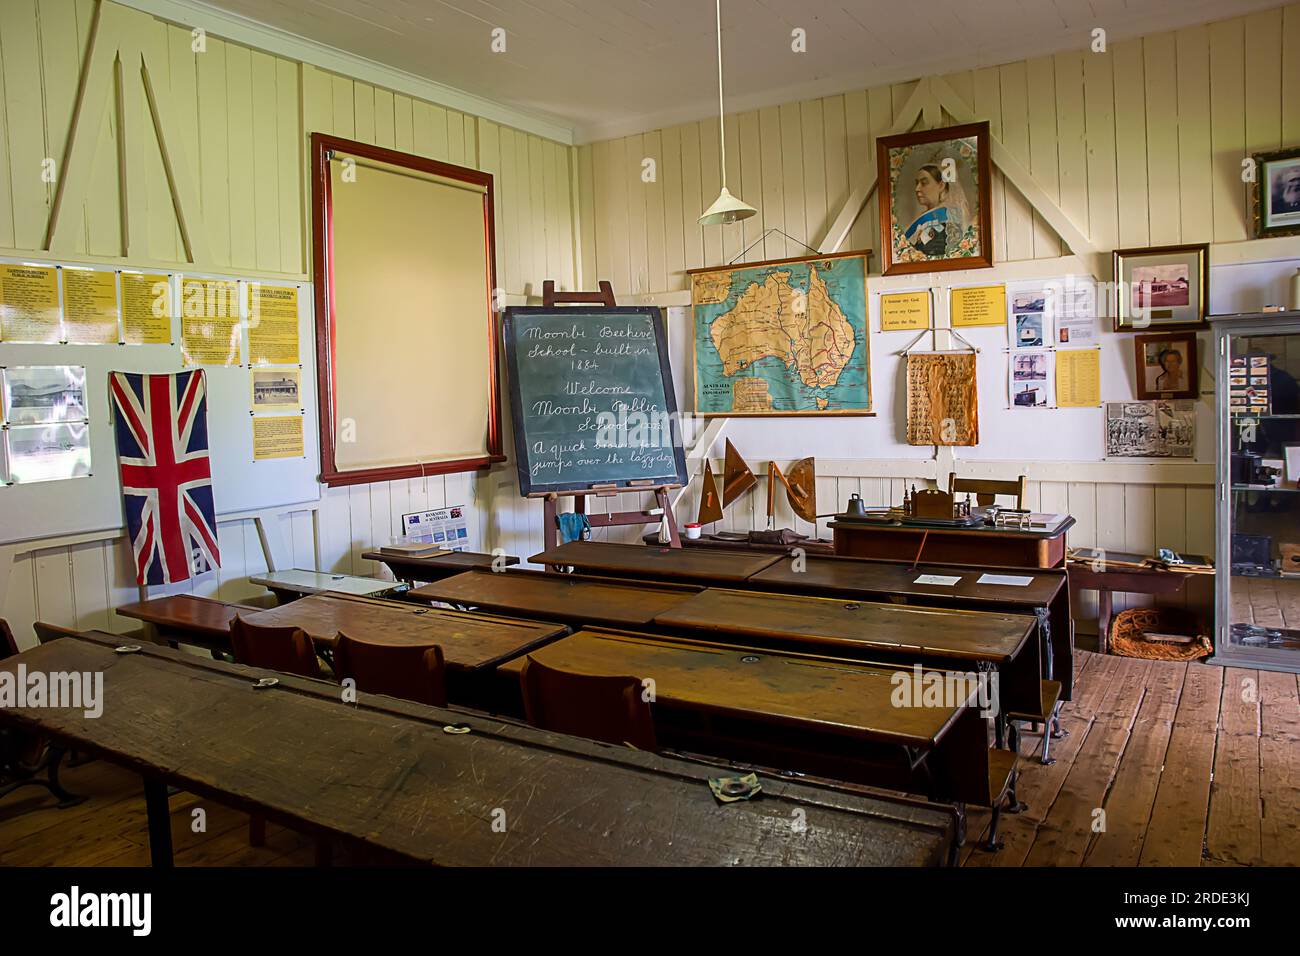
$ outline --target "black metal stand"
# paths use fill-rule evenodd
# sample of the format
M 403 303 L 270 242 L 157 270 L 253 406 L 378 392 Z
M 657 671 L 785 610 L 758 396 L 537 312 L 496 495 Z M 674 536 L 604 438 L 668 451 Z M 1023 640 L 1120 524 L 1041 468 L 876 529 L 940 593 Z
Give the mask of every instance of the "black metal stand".
M 3 761 L 5 772 L 17 779 L 0 787 L 0 799 L 25 786 L 40 786 L 58 799 L 58 808 L 63 809 L 80 804 L 86 798 L 67 791 L 59 782 L 59 769 L 67 749 L 57 744 L 49 744 L 35 765 L 29 766 L 23 765 L 16 755 L 20 744 L 15 734 L 7 729 L 0 740 L 0 745 L 5 757 Z M 43 770 L 46 774 L 43 778 L 39 775 Z

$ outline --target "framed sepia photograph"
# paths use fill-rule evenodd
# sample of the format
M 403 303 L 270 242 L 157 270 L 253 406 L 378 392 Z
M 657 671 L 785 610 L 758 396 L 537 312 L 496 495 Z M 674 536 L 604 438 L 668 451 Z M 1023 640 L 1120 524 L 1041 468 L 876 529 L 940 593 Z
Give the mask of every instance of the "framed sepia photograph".
M 1115 331 L 1151 331 L 1199 328 L 1205 326 L 1208 303 L 1208 244 L 1185 245 L 1115 250 L 1114 255 L 1114 293 L 1112 305 Z
M 1136 370 L 1136 394 L 1139 399 L 1169 399 L 1196 398 L 1198 394 L 1198 377 L 1197 344 L 1194 332 L 1164 335 L 1139 335 L 1134 338 Z
M 878 193 L 881 217 L 882 275 L 991 267 L 992 263 L 992 239 L 990 190 L 989 125 L 984 122 L 878 138 Z
M 1254 155 L 1255 179 L 1253 213 L 1255 238 L 1300 235 L 1300 147 L 1291 147 L 1283 150 Z

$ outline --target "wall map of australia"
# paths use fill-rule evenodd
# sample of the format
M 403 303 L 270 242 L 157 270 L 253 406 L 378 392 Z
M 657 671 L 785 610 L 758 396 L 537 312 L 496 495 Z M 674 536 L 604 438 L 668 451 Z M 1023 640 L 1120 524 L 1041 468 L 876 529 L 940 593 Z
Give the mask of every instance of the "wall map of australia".
M 722 267 L 692 274 L 696 412 L 705 415 L 867 414 L 871 412 L 865 282 L 866 253 L 839 255 Z

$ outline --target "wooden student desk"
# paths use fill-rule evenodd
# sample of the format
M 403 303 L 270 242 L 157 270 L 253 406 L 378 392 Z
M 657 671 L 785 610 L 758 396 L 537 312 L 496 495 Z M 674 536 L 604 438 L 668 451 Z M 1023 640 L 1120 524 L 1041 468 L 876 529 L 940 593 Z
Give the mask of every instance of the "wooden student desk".
M 279 602 L 286 603 L 304 596 L 328 591 L 359 596 L 380 597 L 401 589 L 401 585 L 383 579 L 298 569 L 271 571 L 248 578 L 251 583 L 264 586 L 273 593 Z
M 967 528 L 926 527 L 862 521 L 838 520 L 829 522 L 834 536 L 835 554 L 843 556 L 891 560 L 921 561 L 946 564 L 965 564 L 990 567 L 1028 567 L 1047 568 L 1062 567 L 1066 559 L 1066 534 L 1076 521 L 1068 517 L 1053 531 L 1029 531 L 996 529 L 987 527 Z
M 955 822 L 945 809 L 766 778 L 761 799 L 719 806 L 706 781 L 735 771 L 565 737 L 455 709 L 435 708 L 368 694 L 357 704 L 343 703 L 333 684 L 276 673 L 277 686 L 255 691 L 254 681 L 273 672 L 213 661 L 154 646 L 126 656 L 113 653 L 118 639 L 82 637 L 57 640 L 1 662 L 0 670 L 103 672 L 108 705 L 98 719 L 69 708 L 0 709 L 0 722 L 53 737 L 83 751 L 138 772 L 144 778 L 151 858 L 156 867 L 173 863 L 167 786 L 216 800 L 310 835 L 362 848 L 387 860 L 451 866 L 734 865 L 890 866 L 943 864 L 954 841 Z M 449 736 L 441 727 L 468 722 L 472 732 Z M 803 832 L 789 825 L 801 810 L 811 823 Z M 507 816 L 506 832 L 493 831 L 498 807 Z
M 988 804 L 990 768 L 986 728 L 976 706 L 895 706 L 893 671 L 842 661 L 776 654 L 763 650 L 692 641 L 672 641 L 659 636 L 593 629 L 579 631 L 527 656 L 560 670 L 600 676 L 630 676 L 653 681 L 655 723 L 663 744 L 727 758 L 872 785 L 908 790 L 939 800 Z M 517 690 L 524 657 L 501 666 L 502 677 Z
M 790 593 L 796 593 L 913 605 L 1034 615 L 1038 622 L 1044 678 L 1062 682 L 1062 700 L 1072 700 L 1073 674 L 1073 634 L 1068 589 L 1063 569 L 1004 569 L 957 565 L 923 565 L 914 569 L 910 563 L 817 555 L 765 554 L 762 566 L 739 581 L 735 562 L 726 565 L 727 576 L 707 577 L 708 567 L 691 561 L 692 554 L 684 548 L 676 552 L 680 559 L 655 558 L 652 565 L 638 554 L 650 549 L 635 545 L 602 544 L 588 553 L 577 549 L 591 546 L 585 541 L 544 552 L 531 560 L 544 561 L 555 556 L 577 559 L 579 571 L 636 577 L 631 568 L 652 566 L 644 575 L 651 579 Z M 1028 587 L 977 583 L 987 573 L 1031 578 Z M 926 574 L 959 578 L 954 585 L 918 584 L 916 580 Z M 733 556 L 738 552 L 715 552 Z
M 996 670 L 999 676 L 1000 716 L 1010 713 L 1035 713 L 1041 708 L 1042 686 L 1037 642 L 1031 639 L 1036 630 L 1036 620 L 1029 616 L 931 608 L 919 608 L 817 597 L 709 588 L 655 618 L 657 627 L 721 643 L 733 638 L 778 649 L 839 656 L 877 663 L 909 666 L 914 663 L 964 670 Z M 1000 744 L 1005 721 L 998 722 Z
M 719 583 L 738 583 L 781 559 L 780 553 L 656 547 L 576 540 L 531 556 L 530 561 L 553 567 L 572 566 L 579 570 L 593 573 L 649 579 L 661 578 L 684 582 Z
M 809 556 L 799 561 L 788 557 L 749 577 L 744 587 L 768 591 L 891 602 L 897 604 L 955 608 L 1033 615 L 1038 619 L 1044 677 L 1062 682 L 1062 700 L 1073 700 L 1073 634 L 1068 583 L 1064 569 L 991 569 L 960 565 L 913 565 L 909 562 L 891 562 L 840 557 Z M 978 582 L 989 573 L 1030 579 L 1024 586 Z M 924 583 L 926 578 L 958 579 L 950 584 Z
M 422 601 L 436 601 L 526 617 L 559 621 L 569 625 L 601 625 L 617 627 L 647 626 L 656 616 L 676 606 L 702 589 L 686 585 L 626 581 L 614 578 L 594 578 L 526 570 L 504 572 L 471 571 L 413 589 L 407 599 Z
M 385 564 L 395 577 L 410 584 L 437 581 L 470 570 L 480 569 L 491 570 L 494 566 L 510 566 L 519 564 L 519 557 L 475 552 L 454 551 L 423 557 L 401 556 L 387 554 L 380 550 L 362 552 L 362 559 Z
M 172 595 L 124 605 L 116 609 L 117 615 L 145 622 L 145 637 L 156 643 L 184 643 L 208 648 L 216 654 L 230 649 L 230 623 L 238 614 L 246 617 L 262 612 L 262 608 L 247 605 L 231 604 L 217 600 L 190 595 Z
M 406 603 L 327 593 L 312 595 L 247 617 L 250 624 L 268 626 L 290 626 L 300 628 L 317 642 L 331 649 L 338 633 L 378 643 L 405 644 L 437 644 L 442 647 L 447 673 L 447 693 L 453 703 L 488 704 L 482 697 L 484 681 L 498 664 L 531 650 L 569 631 L 561 625 L 424 607 Z

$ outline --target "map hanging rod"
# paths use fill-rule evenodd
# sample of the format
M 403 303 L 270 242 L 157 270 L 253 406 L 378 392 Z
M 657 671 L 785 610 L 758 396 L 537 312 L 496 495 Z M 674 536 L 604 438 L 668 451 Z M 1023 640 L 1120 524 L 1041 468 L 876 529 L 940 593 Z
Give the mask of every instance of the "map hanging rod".
M 804 242 L 793 237 L 776 227 L 773 227 L 766 230 L 757 238 L 747 246 L 733 258 L 727 262 L 727 265 L 732 265 L 749 251 L 761 242 L 768 236 L 773 233 L 778 233 L 789 241 L 797 243 L 807 249 L 815 255 L 823 255 L 820 251 Z

